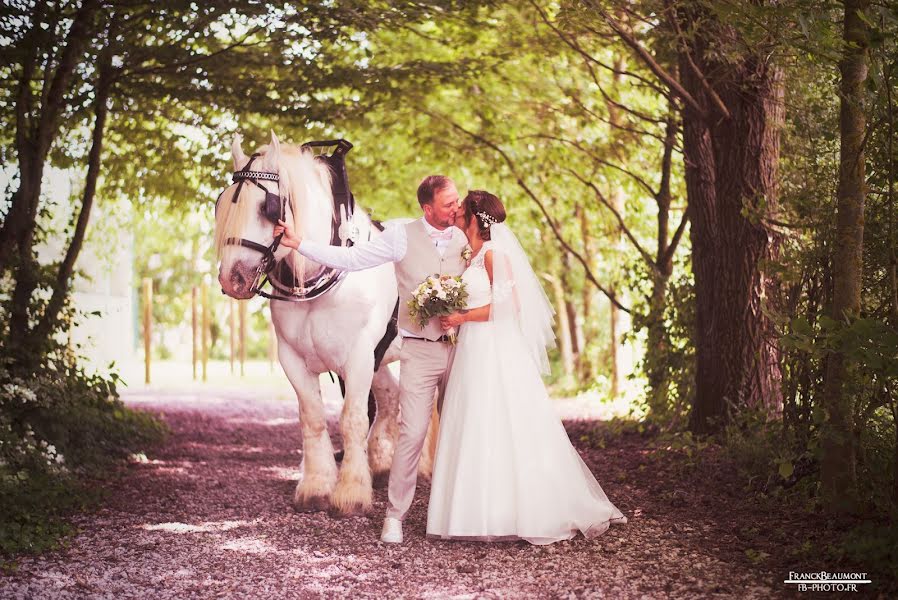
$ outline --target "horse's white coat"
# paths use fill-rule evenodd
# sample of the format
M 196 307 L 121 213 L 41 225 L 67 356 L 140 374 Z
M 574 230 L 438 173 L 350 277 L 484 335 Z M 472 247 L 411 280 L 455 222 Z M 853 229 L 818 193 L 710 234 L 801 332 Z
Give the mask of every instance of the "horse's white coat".
M 373 372 L 373 350 L 385 332 L 398 296 L 394 265 L 387 265 L 348 274 L 335 290 L 308 302 L 271 301 L 271 313 L 278 344 L 279 360 L 298 397 L 303 448 L 302 476 L 295 490 L 294 505 L 299 510 L 320 510 L 331 506 L 344 515 L 367 512 L 372 504 L 372 476 L 386 479 L 398 430 L 398 383 L 386 366 L 398 358 L 399 337 L 394 341 L 377 372 Z M 333 213 L 329 179 L 309 153 L 296 146 L 281 146 L 273 133 L 271 143 L 259 150 L 263 154 L 253 164 L 252 169 L 276 172 L 281 175 L 280 192 L 291 200 L 296 212 L 288 215 L 304 238 L 325 243 L 330 241 Z M 236 298 L 249 298 L 254 271 L 262 258 L 259 252 L 239 246 L 230 245 L 222 247 L 219 280 L 225 293 Z M 340 425 L 344 448 L 342 467 L 338 470 L 327 428 L 318 375 L 326 371 L 333 371 L 345 380 L 346 390 Z M 240 237 L 268 246 L 273 240 L 273 225 L 257 210 L 251 210 L 241 224 Z M 363 210 L 358 210 L 353 217 L 363 240 L 378 233 Z M 245 185 L 238 202 L 255 202 L 260 208 L 265 194 L 254 185 Z M 368 390 L 373 389 L 377 403 L 377 416 L 369 434 L 367 411 Z M 248 160 L 236 138 L 232 147 L 235 171 L 243 167 Z M 432 464 L 433 436 L 419 465 L 428 476 Z M 295 254 L 308 277 L 322 267 Z M 275 255 L 279 260 L 294 251 L 280 246 Z M 234 192 L 224 194 L 220 202 L 229 201 Z M 274 182 L 261 182 L 274 192 Z M 223 227 L 217 215 L 216 227 Z

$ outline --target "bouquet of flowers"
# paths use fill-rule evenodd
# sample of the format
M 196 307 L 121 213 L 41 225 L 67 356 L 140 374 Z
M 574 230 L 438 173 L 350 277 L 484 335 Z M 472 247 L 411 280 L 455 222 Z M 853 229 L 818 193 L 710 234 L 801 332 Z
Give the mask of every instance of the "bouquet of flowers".
M 436 275 L 430 276 L 414 290 L 412 300 L 408 301 L 409 314 L 423 328 L 431 318 L 448 315 L 466 307 L 468 294 L 460 276 Z M 455 328 L 447 330 L 451 343 L 456 343 L 457 339 Z

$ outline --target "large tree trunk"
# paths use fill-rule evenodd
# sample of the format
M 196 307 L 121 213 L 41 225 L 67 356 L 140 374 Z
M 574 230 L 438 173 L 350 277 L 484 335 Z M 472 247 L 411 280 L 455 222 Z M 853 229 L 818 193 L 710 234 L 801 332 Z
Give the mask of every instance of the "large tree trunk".
M 844 51 L 840 63 L 841 85 L 840 134 L 841 138 L 835 254 L 833 264 L 833 294 L 832 317 L 843 322 L 849 322 L 859 316 L 862 284 L 862 262 L 865 194 L 865 172 L 863 145 L 866 127 L 864 85 L 868 72 L 867 56 L 868 38 L 867 25 L 858 13 L 866 9 L 868 0 L 849 0 L 844 3 Z M 822 430 L 821 482 L 823 499 L 828 509 L 834 512 L 854 509 L 856 502 L 855 448 L 852 439 L 853 402 L 848 384 L 846 357 L 841 352 L 832 352 L 827 356 L 823 401 L 825 418 Z
M 780 413 L 782 402 L 778 344 L 772 324 L 762 310 L 762 303 L 776 287 L 762 269 L 761 261 L 777 257 L 779 242 L 757 217 L 775 210 L 777 202 L 776 175 L 778 166 L 780 127 L 784 119 L 782 71 L 764 57 L 747 54 L 739 61 L 713 65 L 705 61 L 710 40 L 717 44 L 735 41 L 736 35 L 730 26 L 704 21 L 700 30 L 680 50 L 680 70 L 683 86 L 703 110 L 703 115 L 690 102 L 684 103 L 684 146 L 696 304 L 696 394 L 689 427 L 696 433 L 714 432 L 730 418 L 732 410 L 760 409 L 772 416 Z M 685 32 L 694 30 L 691 16 L 680 14 Z
M 9 326 L 11 343 L 17 346 L 25 344 L 32 319 L 32 296 L 39 283 L 38 276 L 39 267 L 33 249 L 43 172 L 51 146 L 58 132 L 60 118 L 66 106 L 66 97 L 83 49 L 94 33 L 94 21 L 101 4 L 100 0 L 85 0 L 76 11 L 57 66 L 51 77 L 45 72 L 44 85 L 36 95 L 31 88 L 35 69 L 32 54 L 28 53 L 24 62 L 16 105 L 16 143 L 20 177 L 20 183 L 0 236 L 3 256 L 0 260 L 0 271 L 15 263 L 15 286 L 12 296 Z M 37 30 L 41 27 L 41 8 L 45 3 L 37 2 L 32 26 Z M 27 40 L 35 39 L 38 34 L 28 35 Z

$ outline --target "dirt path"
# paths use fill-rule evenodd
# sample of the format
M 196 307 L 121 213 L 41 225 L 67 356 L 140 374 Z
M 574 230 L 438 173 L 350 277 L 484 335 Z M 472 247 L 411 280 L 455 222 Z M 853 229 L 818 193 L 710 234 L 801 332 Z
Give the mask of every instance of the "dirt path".
M 1 598 L 302 598 L 329 597 L 504 598 L 541 597 L 651 598 L 772 597 L 787 595 L 782 575 L 753 565 L 727 537 L 726 523 L 690 517 L 690 512 L 652 486 L 640 441 L 626 436 L 602 449 L 580 443 L 595 424 L 569 422 L 568 431 L 606 491 L 631 521 L 590 542 L 581 538 L 541 548 L 521 542 L 493 544 L 428 541 L 424 538 L 428 484 L 421 484 L 405 527 L 406 541 L 402 546 L 384 545 L 378 539 L 386 499 L 384 490 L 376 490 L 374 515 L 337 521 L 326 514 L 296 514 L 289 505 L 300 459 L 296 406 L 290 402 L 242 396 L 131 392 L 125 398 L 129 405 L 159 413 L 173 430 L 167 444 L 130 466 L 128 474 L 117 484 L 101 510 L 78 518 L 79 533 L 66 550 L 21 559 L 19 571 L 0 582 Z

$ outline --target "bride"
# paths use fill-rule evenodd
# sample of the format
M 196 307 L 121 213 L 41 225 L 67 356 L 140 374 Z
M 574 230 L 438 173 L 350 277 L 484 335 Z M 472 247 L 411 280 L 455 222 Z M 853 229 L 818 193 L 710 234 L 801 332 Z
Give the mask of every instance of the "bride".
M 573 538 L 580 531 L 588 538 L 603 534 L 611 524 L 626 524 L 627 518 L 613 505 L 570 442 L 560 420 L 555 413 L 540 374 L 549 372 L 546 348 L 554 346 L 552 309 L 514 233 L 504 224 L 505 210 L 498 197 L 483 191 L 470 191 L 455 224 L 468 235 L 473 255 L 462 277 L 468 292 L 467 309 L 440 319 L 444 329 L 461 325 L 454 361 L 445 392 L 428 512 L 427 535 L 436 538 L 492 541 L 522 539 L 537 545 Z

